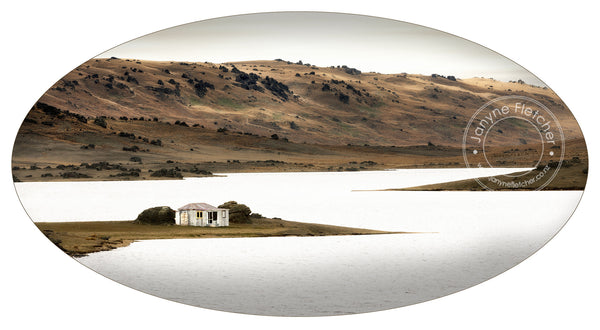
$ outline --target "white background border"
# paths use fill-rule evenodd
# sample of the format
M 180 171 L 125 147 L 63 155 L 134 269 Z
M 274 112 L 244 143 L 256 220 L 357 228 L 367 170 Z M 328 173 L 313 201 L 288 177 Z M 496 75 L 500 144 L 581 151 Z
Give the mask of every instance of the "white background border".
M 2 156 L 0 164 L 2 199 L 1 237 L 2 269 L 0 273 L 2 312 L 0 328 L 93 329 L 115 328 L 168 329 L 207 327 L 229 328 L 304 329 L 308 327 L 358 329 L 368 328 L 453 329 L 566 329 L 598 328 L 598 297 L 600 293 L 598 204 L 600 184 L 597 173 L 600 169 L 595 161 L 599 151 L 598 106 L 597 102 L 599 69 L 596 31 L 600 29 L 593 4 L 577 6 L 575 1 L 553 5 L 547 1 L 504 1 L 492 5 L 479 1 L 415 1 L 404 3 L 370 0 L 357 5 L 347 1 L 216 1 L 212 2 L 184 1 L 104 1 L 13 1 L 1 9 L 2 38 L 1 111 Z M 560 233 L 545 247 L 517 267 L 480 285 L 440 299 L 399 309 L 351 316 L 306 318 L 261 317 L 212 311 L 179 304 L 150 296 L 115 283 L 85 268 L 58 250 L 37 230 L 20 205 L 11 183 L 10 162 L 12 146 L 18 127 L 29 109 L 48 87 L 82 62 L 118 44 L 157 30 L 198 20 L 235 14 L 283 10 L 312 10 L 364 14 L 402 20 L 442 30 L 481 44 L 503 54 L 533 72 L 556 92 L 570 108 L 581 125 L 587 141 L 592 164 L 586 193 L 576 213 Z

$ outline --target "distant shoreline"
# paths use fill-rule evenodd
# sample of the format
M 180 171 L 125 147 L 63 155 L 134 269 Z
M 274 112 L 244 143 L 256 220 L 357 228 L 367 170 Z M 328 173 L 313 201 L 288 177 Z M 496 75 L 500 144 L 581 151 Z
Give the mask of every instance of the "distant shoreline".
M 153 225 L 137 224 L 132 221 L 98 221 L 76 222 L 36 222 L 35 224 L 57 247 L 70 256 L 75 257 L 82 257 L 94 252 L 107 251 L 127 246 L 136 241 L 154 239 L 212 238 L 259 237 L 277 237 L 294 236 L 298 237 L 321 236 L 350 235 L 400 234 L 409 232 L 393 232 L 319 224 L 298 222 L 267 218 L 253 219 L 253 224 L 232 224 L 228 227 L 194 227 L 171 225 Z
M 541 189 L 547 191 L 563 191 L 584 190 L 587 182 L 587 174 L 588 166 L 587 162 L 574 162 L 565 159 L 562 168 L 558 171 L 558 175 L 546 186 Z M 356 191 L 451 191 L 485 191 L 489 190 L 480 185 L 475 179 L 467 179 L 455 181 L 445 182 L 402 188 L 396 188 L 369 190 L 353 190 Z M 498 191 L 532 191 L 539 189 L 542 181 L 538 181 L 529 186 L 521 188 L 502 187 L 490 183 L 489 177 L 480 177 L 476 179 L 489 185 L 491 190 Z M 528 177 L 534 176 L 541 171 L 539 169 L 533 169 Z M 492 178 L 508 178 L 505 174 L 491 177 Z M 506 175 L 515 176 L 524 172 L 514 172 Z

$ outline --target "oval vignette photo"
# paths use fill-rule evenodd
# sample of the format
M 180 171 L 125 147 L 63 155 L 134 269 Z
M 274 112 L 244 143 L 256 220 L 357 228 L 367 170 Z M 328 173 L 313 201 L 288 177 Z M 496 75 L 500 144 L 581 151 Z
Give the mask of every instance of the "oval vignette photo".
M 224 17 L 177 26 L 140 37 L 109 50 L 74 68 L 46 91 L 28 112 L 15 138 L 11 168 L 17 193 L 31 220 L 56 247 L 90 269 L 125 286 L 168 300 L 208 309 L 269 316 L 324 316 L 362 313 L 402 307 L 442 297 L 479 284 L 515 266 L 546 244 L 566 223 L 583 195 L 588 173 L 588 154 L 583 134 L 572 112 L 548 86 L 520 65 L 476 43 L 436 30 L 400 21 L 358 15 L 312 12 L 279 12 Z

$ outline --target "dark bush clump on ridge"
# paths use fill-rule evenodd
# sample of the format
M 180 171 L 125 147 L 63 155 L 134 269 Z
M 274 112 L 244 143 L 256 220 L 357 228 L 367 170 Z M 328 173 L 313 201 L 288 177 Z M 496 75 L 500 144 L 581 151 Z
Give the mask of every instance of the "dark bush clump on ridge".
M 288 101 L 288 94 L 290 93 L 289 88 L 288 86 L 280 82 L 275 79 L 268 76 L 263 80 L 261 82 L 265 87 L 267 89 L 277 96 L 284 100 Z

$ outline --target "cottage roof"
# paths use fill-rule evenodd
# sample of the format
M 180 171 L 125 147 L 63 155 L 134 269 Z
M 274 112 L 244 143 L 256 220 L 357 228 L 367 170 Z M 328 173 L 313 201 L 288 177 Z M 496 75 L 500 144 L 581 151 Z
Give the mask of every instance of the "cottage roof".
M 178 209 L 179 211 L 186 210 L 211 211 L 216 211 L 220 210 L 220 209 L 209 204 L 205 203 L 191 203 L 183 206 Z

